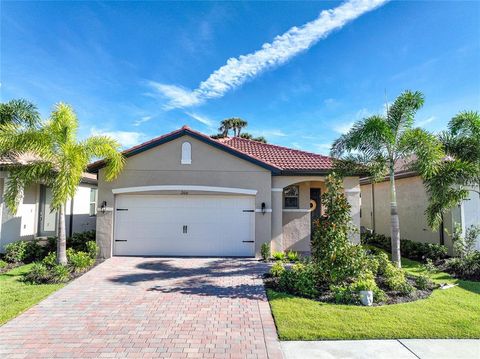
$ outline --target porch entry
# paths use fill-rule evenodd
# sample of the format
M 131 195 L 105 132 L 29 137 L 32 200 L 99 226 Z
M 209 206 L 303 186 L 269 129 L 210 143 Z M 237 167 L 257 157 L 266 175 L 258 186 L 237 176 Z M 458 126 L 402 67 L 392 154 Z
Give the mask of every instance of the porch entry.
M 321 215 L 321 189 L 319 188 L 311 188 L 310 191 L 310 204 L 311 226 L 311 233 L 313 233 L 314 225 L 314 221 L 318 219 Z

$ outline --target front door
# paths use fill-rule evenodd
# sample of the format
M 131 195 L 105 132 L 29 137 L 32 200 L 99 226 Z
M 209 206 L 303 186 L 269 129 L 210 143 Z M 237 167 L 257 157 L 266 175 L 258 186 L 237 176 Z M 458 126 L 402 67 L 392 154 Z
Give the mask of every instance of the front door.
M 314 224 L 315 221 L 320 217 L 321 213 L 321 190 L 318 188 L 311 188 L 310 190 L 310 194 L 311 226 L 311 232 L 313 232 Z
M 56 211 L 52 211 L 51 206 L 52 196 L 52 192 L 50 188 L 41 185 L 40 200 L 39 223 L 39 236 L 56 236 L 56 221 L 57 217 L 56 215 Z

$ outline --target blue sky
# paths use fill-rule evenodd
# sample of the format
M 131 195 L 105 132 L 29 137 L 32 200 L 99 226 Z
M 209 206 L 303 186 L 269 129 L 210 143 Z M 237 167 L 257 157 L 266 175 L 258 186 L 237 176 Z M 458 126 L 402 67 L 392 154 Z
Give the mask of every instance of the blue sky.
M 43 116 L 47 117 L 54 103 L 62 101 L 74 106 L 81 123 L 80 136 L 105 132 L 119 139 L 127 147 L 186 125 L 212 135 L 221 119 L 241 116 L 249 122 L 248 132 L 267 137 L 268 142 L 327 154 L 331 142 L 350 126 L 352 122 L 383 110 L 386 92 L 389 102 L 404 89 L 421 90 L 426 96 L 425 107 L 417 114 L 417 124 L 434 131 L 443 129 L 451 117 L 460 110 L 480 110 L 480 2 L 417 1 L 387 2 L 369 11 L 358 8 L 366 5 L 360 0 L 356 0 L 345 13 L 320 15 L 322 10 L 335 9 L 344 3 L 335 1 L 271 2 L 1 2 L 1 101 L 24 97 L 37 104 Z M 258 52 L 264 44 L 272 44 L 264 51 Z

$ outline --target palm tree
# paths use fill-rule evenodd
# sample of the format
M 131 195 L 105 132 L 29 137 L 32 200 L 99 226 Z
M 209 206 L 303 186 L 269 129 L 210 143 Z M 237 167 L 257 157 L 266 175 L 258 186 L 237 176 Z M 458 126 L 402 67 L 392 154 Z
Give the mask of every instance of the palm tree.
M 11 123 L 0 124 L 0 151 L 5 150 L 21 154 L 30 153 L 34 158 L 28 164 L 14 167 L 9 172 L 9 178 L 5 194 L 5 202 L 11 213 L 16 213 L 21 195 L 24 188 L 33 183 L 42 183 L 52 188 L 52 207 L 58 214 L 57 263 L 65 265 L 67 262 L 66 252 L 65 203 L 74 196 L 83 174 L 91 160 L 96 157 L 106 158 L 106 180 L 113 180 L 122 170 L 124 163 L 124 158 L 119 151 L 120 145 L 113 139 L 103 136 L 93 136 L 81 141 L 77 140 L 78 120 L 72 108 L 64 103 L 56 105 L 48 121 L 35 128 L 28 127 L 20 128 Z
M 442 221 L 443 213 L 459 204 L 469 196 L 469 192 L 477 192 L 480 196 L 480 113 L 472 111 L 466 111 L 458 114 L 450 120 L 447 131 L 442 132 L 438 137 L 446 156 L 438 165 L 437 170 L 431 174 L 421 170 L 423 163 L 429 161 L 428 157 L 424 158 L 423 153 L 419 154 L 416 165 L 420 168 L 420 172 L 429 196 L 429 204 L 426 211 L 428 224 L 436 230 Z
M 223 137 L 228 137 L 229 133 L 229 131 L 233 128 L 233 124 L 232 119 L 225 119 L 221 121 L 219 129 L 220 133 Z
M 232 118 L 232 127 L 234 131 L 234 136 L 239 137 L 241 136 L 241 130 L 246 127 L 248 126 L 248 122 L 240 118 Z
M 7 124 L 18 126 L 34 127 L 38 125 L 40 121 L 40 116 L 38 111 L 35 105 L 28 101 L 23 99 L 13 99 L 8 102 L 4 103 L 0 103 L 0 125 Z
M 423 105 L 425 96 L 420 92 L 405 91 L 397 98 L 391 106 L 386 108 L 386 115 L 375 115 L 362 120 L 355 123 L 348 133 L 344 134 L 333 143 L 331 151 L 332 156 L 340 158 L 346 155 L 345 159 L 349 160 L 353 158 L 361 159 L 363 164 L 372 169 L 372 173 L 376 179 L 388 173 L 390 184 L 391 237 L 392 251 L 392 261 L 399 267 L 401 266 L 400 243 L 400 227 L 397 206 L 395 179 L 395 165 L 398 160 L 422 151 L 432 162 L 424 162 L 422 170 L 428 173 L 434 171 L 435 165 L 441 157 L 442 151 L 436 144 L 434 136 L 418 128 L 413 128 L 415 114 Z

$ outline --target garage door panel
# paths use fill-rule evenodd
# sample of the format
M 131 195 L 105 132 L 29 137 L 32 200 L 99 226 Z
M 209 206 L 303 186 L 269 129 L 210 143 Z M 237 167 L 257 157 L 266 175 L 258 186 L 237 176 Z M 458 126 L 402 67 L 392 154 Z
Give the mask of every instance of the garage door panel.
M 116 199 L 116 208 L 125 210 L 116 211 L 114 254 L 119 255 L 152 255 L 231 256 L 254 256 L 254 243 L 248 243 L 253 240 L 254 212 L 244 212 L 245 208 L 250 210 L 254 208 L 254 197 L 248 196 L 210 196 L 198 195 L 188 196 L 144 195 L 119 195 Z M 187 226 L 187 233 L 183 233 L 183 226 Z

